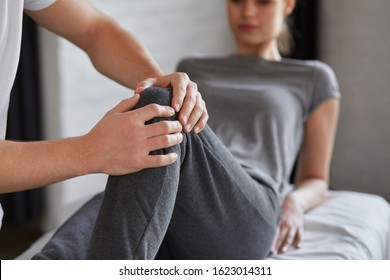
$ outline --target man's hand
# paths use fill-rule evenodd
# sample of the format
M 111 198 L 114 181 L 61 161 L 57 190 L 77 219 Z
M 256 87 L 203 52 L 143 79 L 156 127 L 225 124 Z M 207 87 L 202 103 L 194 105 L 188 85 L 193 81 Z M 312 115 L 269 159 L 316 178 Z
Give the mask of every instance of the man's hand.
M 198 91 L 197 85 L 189 79 L 188 75 L 184 73 L 175 73 L 168 75 L 156 78 L 152 78 L 145 80 L 138 85 L 134 93 L 140 93 L 147 88 L 154 86 L 157 87 L 168 87 L 172 88 L 173 92 L 172 106 L 178 113 L 180 110 L 179 116 L 179 120 L 184 127 L 184 132 L 189 132 L 194 128 L 195 133 L 198 133 L 203 130 L 209 118 L 205 103 L 202 98 L 200 93 Z
M 304 212 L 300 205 L 295 201 L 293 196 L 289 193 L 284 200 L 281 212 L 281 218 L 275 240 L 271 251 L 275 254 L 278 253 L 286 253 L 290 247 L 300 248 L 302 240 L 303 233 L 304 217 Z
M 145 122 L 156 117 L 169 117 L 174 116 L 175 112 L 172 107 L 153 104 L 131 111 L 137 103 L 140 95 L 136 94 L 131 98 L 124 100 L 106 114 L 90 132 L 84 136 L 86 141 L 84 141 L 90 154 L 86 158 L 86 165 L 91 164 L 91 159 L 94 166 L 94 172 L 101 172 L 112 175 L 121 175 L 138 171 L 147 168 L 165 166 L 171 164 L 177 160 L 177 155 L 173 153 L 165 155 L 148 155 L 152 151 L 169 147 L 179 144 L 183 138 L 181 133 L 182 127 L 178 121 L 163 121 L 145 126 Z

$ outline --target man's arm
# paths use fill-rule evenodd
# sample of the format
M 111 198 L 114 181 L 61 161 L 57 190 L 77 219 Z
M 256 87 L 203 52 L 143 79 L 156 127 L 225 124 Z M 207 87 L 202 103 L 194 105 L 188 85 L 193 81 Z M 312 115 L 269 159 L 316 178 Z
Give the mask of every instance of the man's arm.
M 168 165 L 176 161 L 178 155 L 172 154 L 150 156 L 149 152 L 178 144 L 182 141 L 181 126 L 179 122 L 173 121 L 165 121 L 150 125 L 145 125 L 146 121 L 154 117 L 171 117 L 176 112 L 170 107 L 160 106 L 153 104 L 136 110 L 130 111 L 137 103 L 139 99 L 138 94 L 131 98 L 124 100 L 106 114 L 90 132 L 83 136 L 59 140 L 26 143 L 7 141 L 0 141 L 0 193 L 13 192 L 38 187 L 81 175 L 93 173 L 103 173 L 118 175 L 135 172 L 145 168 Z
M 59 0 L 55 3 L 42 11 L 26 11 L 27 14 L 42 26 L 67 39 L 85 51 L 89 56 L 96 69 L 108 77 L 130 88 L 136 88 L 139 84 L 141 89 L 151 85 L 160 86 L 171 86 L 173 90 L 172 106 L 177 112 L 181 109 L 179 119 L 188 132 L 196 125 L 196 132 L 200 131 L 206 124 L 208 117 L 205 105 L 197 89 L 196 85 L 189 80 L 187 74 L 179 73 L 163 76 L 161 71 L 157 64 L 146 49 L 138 42 L 134 36 L 118 25 L 114 20 L 97 10 L 87 0 Z M 140 83 L 148 78 L 148 82 Z
M 122 28 L 114 21 L 109 17 L 96 9 L 87 0 L 58 0 L 54 4 L 43 10 L 37 11 L 25 11 L 31 18 L 42 26 L 67 39 L 85 51 L 89 56 L 96 69 L 110 78 L 130 88 L 135 88 L 141 81 L 151 77 L 155 77 L 163 75 L 161 71 L 154 60 L 145 48 L 128 32 Z

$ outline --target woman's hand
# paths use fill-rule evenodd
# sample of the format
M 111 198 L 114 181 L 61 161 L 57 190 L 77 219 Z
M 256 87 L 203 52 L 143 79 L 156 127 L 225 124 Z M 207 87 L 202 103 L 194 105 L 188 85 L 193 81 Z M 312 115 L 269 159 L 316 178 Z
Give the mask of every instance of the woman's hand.
M 190 132 L 193 128 L 196 134 L 204 129 L 209 117 L 207 112 L 205 103 L 202 98 L 200 93 L 198 91 L 197 85 L 189 79 L 188 75 L 184 73 L 174 73 L 171 74 L 155 78 L 146 79 L 137 86 L 135 93 L 140 93 L 147 88 L 154 86 L 157 87 L 169 87 L 173 89 L 173 93 L 172 106 L 176 112 L 180 111 L 179 120 L 183 126 L 185 132 Z
M 285 253 L 291 247 L 300 248 L 302 240 L 303 233 L 304 217 L 304 211 L 295 198 L 293 192 L 290 192 L 286 197 L 283 203 L 281 213 L 281 218 L 275 240 L 272 249 L 272 253 L 276 254 L 279 253 Z

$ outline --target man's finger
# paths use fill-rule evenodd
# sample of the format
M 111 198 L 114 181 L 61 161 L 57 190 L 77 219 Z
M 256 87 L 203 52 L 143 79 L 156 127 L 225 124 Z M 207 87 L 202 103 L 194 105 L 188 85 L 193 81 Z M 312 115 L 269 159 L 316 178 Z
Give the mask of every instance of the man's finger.
M 107 115 L 115 113 L 123 113 L 129 111 L 135 107 L 139 100 L 139 94 L 135 94 L 135 95 L 129 98 L 123 100 L 113 108 L 109 111 L 108 110 Z
M 155 136 L 157 137 L 150 138 L 146 140 L 146 147 L 148 151 L 153 151 L 170 147 L 180 144 L 183 140 L 183 136 L 182 133 L 174 133 L 174 134 Z
M 209 118 L 209 116 L 207 112 L 206 108 L 205 108 L 201 117 L 195 125 L 194 130 L 195 133 L 200 133 L 205 127 Z
M 132 111 L 132 113 L 136 113 L 139 114 L 139 118 L 143 121 L 145 122 L 154 118 L 159 117 L 172 117 L 175 113 L 175 111 L 169 106 L 163 106 L 156 104 L 150 104 L 146 106 Z
M 162 121 L 160 122 L 151 124 L 146 126 L 145 129 L 146 132 L 145 135 L 148 138 L 175 133 L 178 133 L 182 131 L 182 125 L 177 121 Z
M 196 100 L 196 101 L 193 108 L 185 128 L 188 133 L 199 121 L 203 114 L 205 110 L 205 106 L 203 101 L 199 93 L 197 93 Z
M 172 106 L 176 111 L 178 113 L 183 106 L 184 98 L 186 97 L 187 93 L 188 84 L 190 79 L 189 79 L 187 74 L 183 73 L 177 73 L 176 75 L 172 77 L 171 85 L 172 87 L 172 95 L 173 93 L 172 102 Z
M 171 154 L 161 155 L 150 155 L 146 157 L 145 163 L 149 168 L 153 168 L 165 166 L 169 165 L 173 163 L 178 159 L 178 155 L 175 153 L 169 153 Z

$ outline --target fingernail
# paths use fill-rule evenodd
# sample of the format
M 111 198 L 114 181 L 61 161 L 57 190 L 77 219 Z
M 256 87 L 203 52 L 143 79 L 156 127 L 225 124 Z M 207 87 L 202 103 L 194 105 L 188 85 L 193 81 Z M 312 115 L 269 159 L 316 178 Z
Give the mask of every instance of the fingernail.
M 177 105 L 176 103 L 175 108 L 177 112 L 180 110 L 181 106 L 178 104 Z
M 183 116 L 182 118 L 184 123 L 187 123 L 188 119 L 188 117 L 187 116 Z
M 287 251 L 287 247 L 283 247 L 282 249 L 282 253 L 285 253 Z
M 195 133 L 199 133 L 200 129 L 199 127 L 195 127 L 194 130 Z
M 188 124 L 185 126 L 187 131 L 190 131 L 192 126 L 190 125 L 192 124 Z

